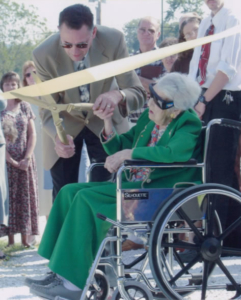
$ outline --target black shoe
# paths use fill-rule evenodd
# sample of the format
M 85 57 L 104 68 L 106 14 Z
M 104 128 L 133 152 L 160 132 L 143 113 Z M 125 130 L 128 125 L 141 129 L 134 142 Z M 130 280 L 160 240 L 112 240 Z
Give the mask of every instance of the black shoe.
M 46 286 L 33 284 L 31 285 L 30 292 L 38 296 L 51 300 L 59 299 L 78 300 L 80 299 L 82 293 L 81 289 L 80 291 L 71 291 L 64 287 L 63 282 L 61 279 L 56 276 L 55 280 L 50 284 Z
M 51 272 L 47 273 L 49 274 L 48 276 L 41 280 L 39 280 L 28 278 L 25 279 L 25 285 L 29 286 L 30 288 L 32 284 L 36 284 L 38 285 L 45 286 L 50 284 L 54 281 L 56 277 L 56 273 Z

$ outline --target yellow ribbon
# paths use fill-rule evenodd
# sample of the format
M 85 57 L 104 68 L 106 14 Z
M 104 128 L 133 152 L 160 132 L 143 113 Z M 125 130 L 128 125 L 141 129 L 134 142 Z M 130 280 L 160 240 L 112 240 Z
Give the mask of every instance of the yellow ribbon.
M 217 34 L 178 44 L 156 50 L 125 58 L 93 67 L 63 76 L 34 85 L 18 89 L 14 91 L 21 95 L 33 97 L 42 96 L 57 93 L 61 91 L 77 87 L 124 73 L 149 64 L 153 62 L 178 53 L 224 38 L 237 34 L 241 31 L 241 26 L 236 26 L 227 30 Z M 9 99 L 14 98 L 10 91 L 2 94 L 5 99 Z

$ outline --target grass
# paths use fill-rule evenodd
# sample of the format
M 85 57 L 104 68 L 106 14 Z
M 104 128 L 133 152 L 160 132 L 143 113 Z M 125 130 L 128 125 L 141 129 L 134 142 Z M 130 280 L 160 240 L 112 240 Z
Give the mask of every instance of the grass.
M 16 252 L 26 250 L 29 248 L 25 248 L 21 243 L 17 243 L 12 246 L 6 247 L 8 242 L 5 240 L 0 240 L 0 250 L 3 251 L 6 257 L 5 259 L 1 259 L 0 262 L 0 267 L 4 262 L 5 261 L 9 261 L 14 254 Z M 37 245 L 33 246 L 36 248 L 39 246 Z

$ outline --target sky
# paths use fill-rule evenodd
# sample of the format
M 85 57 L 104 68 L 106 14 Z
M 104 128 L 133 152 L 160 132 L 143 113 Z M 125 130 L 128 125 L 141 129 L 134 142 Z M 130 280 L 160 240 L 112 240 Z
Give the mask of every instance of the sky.
M 144 17 L 149 15 L 157 18 L 161 20 L 161 0 L 106 0 L 106 3 L 102 3 L 102 25 L 116 28 L 120 30 L 125 26 L 123 25 L 134 19 Z M 58 18 L 59 12 L 63 10 L 67 6 L 78 3 L 82 3 L 90 7 L 95 16 L 95 9 L 96 3 L 91 3 L 87 0 L 80 1 L 76 0 L 14 0 L 14 2 L 23 3 L 27 6 L 29 5 L 33 5 L 37 7 L 40 16 L 47 19 L 47 24 L 48 28 L 52 31 L 57 31 Z M 227 5 L 228 6 L 233 8 L 237 11 L 241 11 L 241 0 L 225 0 Z M 164 4 L 164 17 L 165 15 L 165 11 L 169 8 L 165 0 L 163 0 Z M 208 10 L 205 4 L 203 7 L 206 15 L 208 14 Z M 178 13 L 176 17 L 179 17 Z

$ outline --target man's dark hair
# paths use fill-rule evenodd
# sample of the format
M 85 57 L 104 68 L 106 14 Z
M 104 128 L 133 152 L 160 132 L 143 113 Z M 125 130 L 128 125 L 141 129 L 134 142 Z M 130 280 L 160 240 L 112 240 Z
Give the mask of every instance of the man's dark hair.
M 68 28 L 79 30 L 83 25 L 85 25 L 90 29 L 94 28 L 93 27 L 93 14 L 92 14 L 90 9 L 86 6 L 81 4 L 76 4 L 66 8 L 60 13 L 59 18 L 59 28 L 64 22 Z

